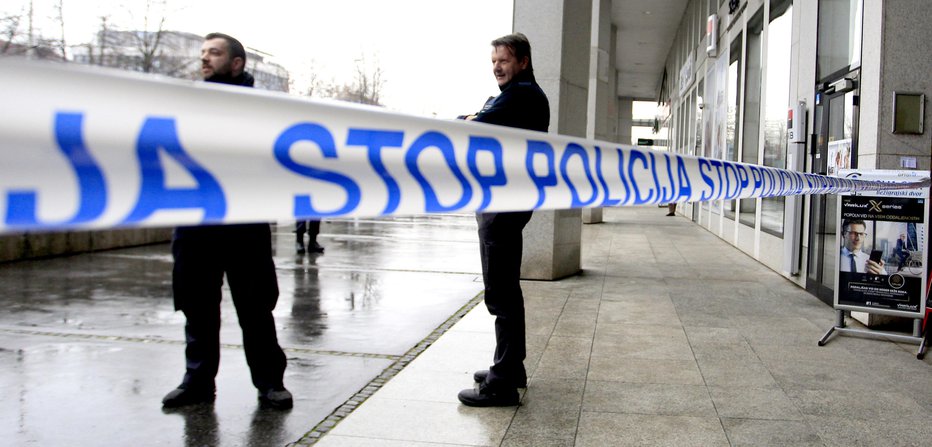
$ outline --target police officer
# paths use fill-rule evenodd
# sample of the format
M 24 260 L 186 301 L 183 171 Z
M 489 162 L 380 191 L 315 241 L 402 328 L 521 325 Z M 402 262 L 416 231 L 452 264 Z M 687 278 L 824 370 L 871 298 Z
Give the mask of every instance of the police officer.
M 473 376 L 479 387 L 462 390 L 457 397 L 464 404 L 470 406 L 517 406 L 519 399 L 517 388 L 526 386 L 527 376 L 523 362 L 526 356 L 524 303 L 520 283 L 520 271 L 523 241 L 522 231 L 532 216 L 532 211 L 517 212 L 481 213 L 477 215 L 480 253 L 485 291 L 484 300 L 488 310 L 495 318 L 496 346 L 492 365 L 489 370 L 477 371 Z M 548 131 L 550 118 L 548 99 L 534 78 L 529 40 L 522 34 L 517 32 L 492 41 L 492 68 L 501 92 L 498 96 L 488 101 L 479 113 L 465 118 L 481 122 L 544 132 Z
M 224 273 L 227 278 L 243 335 L 243 344 L 253 383 L 258 390 L 258 400 L 262 406 L 285 410 L 293 406 L 293 398 L 282 382 L 287 359 L 278 343 L 273 315 L 279 292 L 272 254 L 270 225 L 266 223 L 232 225 L 209 225 L 194 227 L 179 227 L 175 229 L 172 245 L 174 264 L 172 280 L 175 308 L 185 314 L 186 370 L 182 383 L 163 398 L 163 407 L 170 408 L 215 401 L 215 381 L 220 359 L 220 302 Z M 254 85 L 254 78 L 245 71 L 246 54 L 243 45 L 231 36 L 212 32 L 206 36 L 201 50 L 202 74 L 205 81 L 249 87 Z

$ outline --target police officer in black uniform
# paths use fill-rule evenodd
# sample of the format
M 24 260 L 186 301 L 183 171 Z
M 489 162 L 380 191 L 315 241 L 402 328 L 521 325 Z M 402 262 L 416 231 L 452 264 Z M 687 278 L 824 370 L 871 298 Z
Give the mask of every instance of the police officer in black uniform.
M 526 386 L 527 376 L 523 362 L 526 356 L 525 321 L 523 296 L 520 286 L 520 271 L 523 241 L 522 231 L 532 216 L 532 211 L 481 213 L 477 215 L 480 252 L 485 290 L 484 299 L 489 312 L 495 316 L 496 347 L 492 366 L 487 370 L 477 371 L 473 376 L 479 387 L 462 390 L 457 397 L 464 404 L 470 406 L 517 406 L 519 399 L 517 388 Z M 464 118 L 486 123 L 544 132 L 548 131 L 550 118 L 548 99 L 535 80 L 531 58 L 531 49 L 528 39 L 522 33 L 514 33 L 492 41 L 492 58 L 493 72 L 502 93 L 488 101 L 479 114 Z
M 209 225 L 193 227 L 179 227 L 175 229 L 172 246 L 174 260 L 173 285 L 175 308 L 185 313 L 186 371 L 182 383 L 163 398 L 163 407 L 170 408 L 215 401 L 215 381 L 220 359 L 220 302 L 224 273 L 227 278 L 243 335 L 244 349 L 260 404 L 264 407 L 287 409 L 293 407 L 293 398 L 282 382 L 287 359 L 278 343 L 273 314 L 279 293 L 272 255 L 270 224 L 265 223 L 232 225 Z M 250 87 L 255 83 L 253 77 L 245 71 L 246 54 L 243 45 L 231 36 L 212 32 L 206 36 L 201 50 L 202 74 L 205 81 Z

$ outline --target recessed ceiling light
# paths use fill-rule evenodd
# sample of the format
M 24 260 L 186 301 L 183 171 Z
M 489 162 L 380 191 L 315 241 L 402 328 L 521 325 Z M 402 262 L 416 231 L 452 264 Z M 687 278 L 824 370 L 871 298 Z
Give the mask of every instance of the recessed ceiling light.
M 645 15 L 651 15 L 652 13 L 651 11 L 647 10 L 642 13 Z

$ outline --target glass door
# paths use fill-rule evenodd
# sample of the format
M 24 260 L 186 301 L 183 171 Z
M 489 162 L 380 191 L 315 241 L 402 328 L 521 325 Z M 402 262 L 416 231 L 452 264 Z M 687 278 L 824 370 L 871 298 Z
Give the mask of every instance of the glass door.
M 838 169 L 856 168 L 857 128 L 859 90 L 858 85 L 858 71 L 854 71 L 834 81 L 824 83 L 816 94 L 816 106 L 814 118 L 816 136 L 814 152 L 812 160 L 812 172 L 823 175 L 837 175 Z M 809 291 L 828 304 L 832 304 L 834 300 L 834 279 L 839 243 L 837 236 L 837 196 L 832 194 L 811 196 L 810 203 L 809 260 L 806 286 Z

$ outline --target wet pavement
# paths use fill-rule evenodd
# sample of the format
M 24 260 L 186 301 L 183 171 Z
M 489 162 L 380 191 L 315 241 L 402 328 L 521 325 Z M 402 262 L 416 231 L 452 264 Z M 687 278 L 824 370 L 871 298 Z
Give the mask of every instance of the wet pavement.
M 682 216 L 670 217 L 655 206 L 605 208 L 603 224 L 582 226 L 582 274 L 556 281 L 522 281 L 526 312 L 528 388 L 520 391 L 520 407 L 470 408 L 457 402 L 457 392 L 473 385 L 472 372 L 489 364 L 494 350 L 493 319 L 482 305 L 476 306 L 410 363 L 317 442 L 314 447 L 460 447 L 779 446 L 928 446 L 932 437 L 932 356 L 916 359 L 916 344 L 851 336 L 835 336 L 823 347 L 816 343 L 834 322 L 834 310 L 806 291 Z M 864 327 L 849 319 L 850 327 Z
M 243 354 L 241 334 L 226 286 L 222 306 L 222 350 L 216 403 L 172 411 L 161 409 L 160 398 L 179 383 L 183 373 L 183 314 L 174 311 L 171 294 L 171 257 L 168 243 L 51 259 L 0 264 L 0 300 L 5 309 L 0 318 L 0 429 L 4 445 L 184 446 L 217 445 L 268 446 L 289 444 L 314 435 L 316 427 L 329 417 L 352 409 L 356 399 L 412 358 L 416 346 L 471 302 L 482 289 L 474 217 L 468 214 L 375 220 L 337 220 L 324 222 L 319 240 L 326 248 L 325 255 L 294 255 L 293 225 L 283 224 L 275 228 L 275 258 L 281 294 L 275 312 L 279 339 L 289 359 L 284 383 L 295 395 L 295 407 L 287 412 L 259 409 Z
M 654 206 L 604 209 L 605 223 L 582 227 L 582 273 L 559 281 L 523 281 L 527 320 L 529 382 L 517 407 L 469 408 L 456 401 L 457 391 L 473 385 L 472 372 L 489 364 L 494 346 L 493 319 L 477 299 L 481 286 L 473 216 L 450 216 L 368 221 L 327 221 L 322 229 L 323 256 L 295 256 L 290 225 L 276 231 L 276 259 L 281 296 L 275 316 L 289 362 L 285 384 L 295 393 L 295 409 L 285 412 L 259 409 L 240 345 L 240 333 L 229 298 L 224 300 L 223 349 L 216 404 L 163 413 L 159 399 L 180 382 L 183 366 L 182 316 L 172 311 L 168 245 L 0 265 L 1 299 L 7 310 L 0 318 L 0 444 L 16 446 L 465 446 L 810 446 L 917 446 L 932 440 L 932 355 L 918 361 L 915 344 L 837 335 L 824 347 L 816 343 L 834 322 L 833 308 L 684 217 L 668 217 Z

